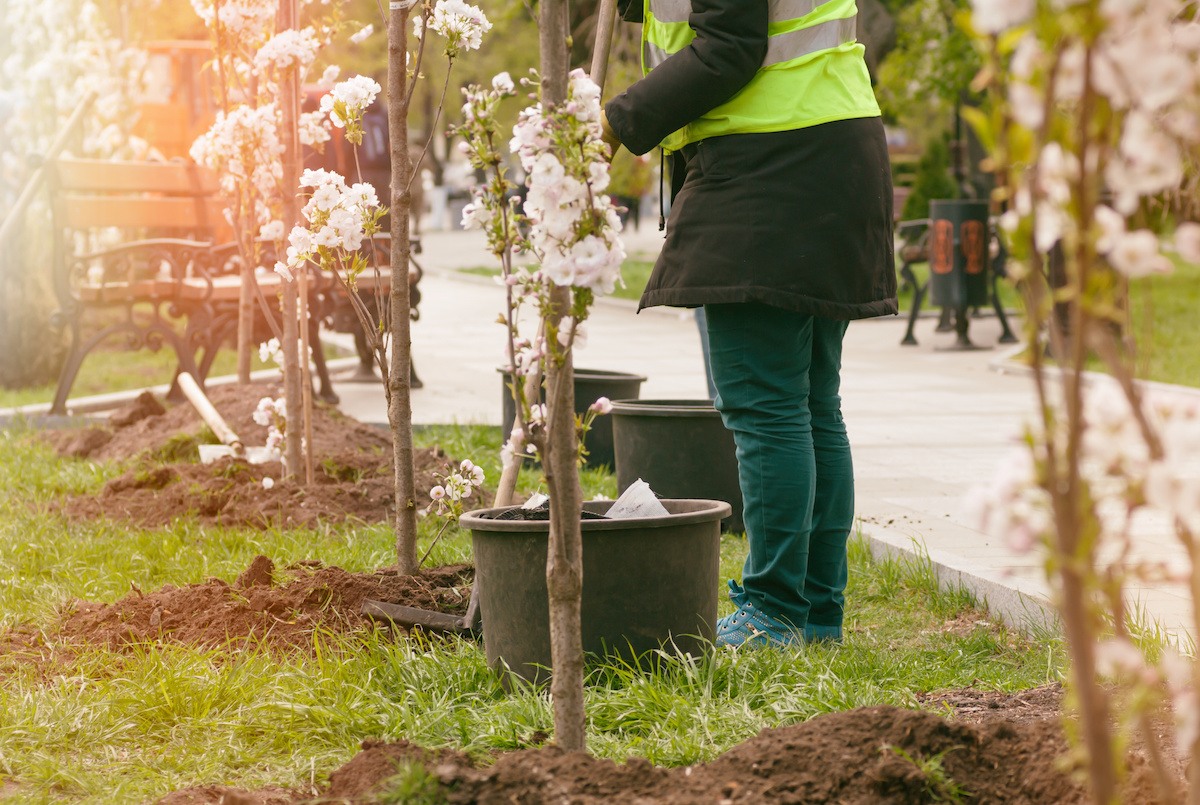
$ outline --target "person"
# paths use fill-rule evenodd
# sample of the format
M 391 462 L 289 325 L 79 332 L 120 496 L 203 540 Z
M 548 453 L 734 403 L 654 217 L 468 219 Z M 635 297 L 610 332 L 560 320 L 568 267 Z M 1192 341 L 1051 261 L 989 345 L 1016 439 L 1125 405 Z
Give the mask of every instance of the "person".
M 622 18 L 643 23 L 643 77 L 605 105 L 602 122 L 607 142 L 641 155 L 660 145 L 670 166 L 672 205 L 664 245 L 638 306 L 704 306 L 717 408 L 735 437 L 749 551 L 741 585 L 729 581 L 735 612 L 717 622 L 715 643 L 732 646 L 786 645 L 841 638 L 847 570 L 846 547 L 854 516 L 853 468 L 839 394 L 842 344 L 848 321 L 898 312 L 892 234 L 892 185 L 884 131 L 856 31 L 857 8 L 853 0 L 619 0 Z

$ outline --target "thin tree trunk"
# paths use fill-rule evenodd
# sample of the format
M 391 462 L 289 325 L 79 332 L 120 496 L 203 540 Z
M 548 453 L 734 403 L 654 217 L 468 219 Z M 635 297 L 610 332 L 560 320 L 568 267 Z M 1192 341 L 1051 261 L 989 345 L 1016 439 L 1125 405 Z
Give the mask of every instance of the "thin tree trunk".
M 409 15 L 407 3 L 393 1 L 390 5 L 388 32 L 388 84 L 387 88 L 391 165 L 390 217 L 391 227 L 391 276 L 390 309 L 391 346 L 389 385 L 387 389 L 389 422 L 391 427 L 394 449 L 397 569 L 404 575 L 417 572 L 415 486 L 412 443 L 410 295 L 408 269 L 410 260 L 409 221 L 411 198 L 409 183 L 412 167 L 410 162 L 407 121 L 407 34 Z
M 310 344 L 309 333 L 308 277 L 307 270 L 297 277 L 299 302 L 299 332 L 303 425 L 303 434 L 304 476 L 306 485 L 311 486 L 315 483 L 313 417 L 312 410 L 311 350 L 320 348 L 320 344 Z
M 253 347 L 254 309 L 254 297 L 252 289 L 254 267 L 249 259 L 253 253 L 252 248 L 243 248 L 245 259 L 241 260 L 240 275 L 240 288 L 238 310 L 237 355 L 237 376 L 239 385 L 249 385 L 251 381 L 251 363 Z M 246 242 L 252 239 L 253 216 L 245 213 L 242 218 L 243 222 L 242 240 Z
M 282 321 L 282 350 L 284 357 L 284 389 L 287 425 L 285 432 L 286 474 L 296 476 L 300 471 L 302 456 L 302 423 L 303 419 L 302 388 L 298 327 L 299 322 L 297 281 L 285 281 L 282 285 L 281 315 Z M 299 101 L 296 67 L 288 67 L 280 87 L 282 119 L 281 139 L 284 147 L 282 162 L 283 204 L 283 219 L 285 232 L 289 232 L 299 221 L 298 187 L 299 183 L 297 125 Z M 281 0 L 277 27 L 281 30 L 295 28 L 298 16 L 296 0 Z M 244 296 L 250 285 L 244 279 L 242 288 Z
M 566 751 L 585 751 L 585 719 L 583 695 L 583 655 L 581 637 L 582 554 L 580 520 L 581 494 L 578 477 L 572 360 L 569 353 L 561 366 L 556 366 L 553 357 L 547 358 L 548 438 L 543 464 L 551 501 L 551 515 L 546 573 L 549 599 L 550 630 L 553 673 L 551 687 L 554 716 L 555 742 Z M 569 22 L 567 0 L 542 0 L 540 11 L 540 63 L 543 104 L 547 107 L 559 107 L 567 97 L 569 47 L 568 42 Z M 563 327 L 569 320 L 563 318 L 570 306 L 570 290 L 556 287 L 552 292 L 553 309 L 549 315 Z M 553 339 L 559 327 L 547 328 L 547 339 Z

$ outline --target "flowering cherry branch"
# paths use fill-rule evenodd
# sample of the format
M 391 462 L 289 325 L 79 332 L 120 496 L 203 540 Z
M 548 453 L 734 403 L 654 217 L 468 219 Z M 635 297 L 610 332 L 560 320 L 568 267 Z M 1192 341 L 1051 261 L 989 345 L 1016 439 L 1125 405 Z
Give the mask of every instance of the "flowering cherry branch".
M 1000 220 L 1019 262 L 1013 268 L 1024 295 L 1039 415 L 990 486 L 973 495 L 982 526 L 1005 535 L 1018 551 L 1044 544 L 1052 577 L 1061 587 L 1061 604 L 1094 796 L 1108 802 L 1117 794 L 1120 762 L 1108 715 L 1113 699 L 1096 681 L 1096 673 L 1116 675 L 1131 687 L 1130 714 L 1143 735 L 1164 801 L 1180 801 L 1174 782 L 1165 770 L 1151 722 L 1152 708 L 1171 702 L 1179 748 L 1192 758 L 1188 802 L 1200 804 L 1200 665 L 1167 648 L 1153 665 L 1136 645 L 1129 623 L 1126 586 L 1132 580 L 1185 583 L 1192 599 L 1194 634 L 1200 631 L 1200 480 L 1187 464 L 1200 446 L 1200 405 L 1151 395 L 1135 379 L 1128 299 L 1129 282 L 1172 271 L 1171 250 L 1182 260 L 1200 264 L 1200 224 L 1182 220 L 1171 230 L 1161 210 L 1200 156 L 1200 28 L 1193 3 L 1176 0 L 1101 0 L 1097 3 L 1065 3 L 1052 0 L 973 0 L 972 21 L 987 62 L 976 87 L 991 89 L 991 110 L 971 115 L 1003 176 L 995 198 L 1009 207 Z M 1182 567 L 1132 560 L 1135 524 L 1152 512 L 1170 524 L 1189 561 Z M 1101 359 L 1115 382 L 1088 386 L 1083 373 L 1092 352 Z M 1050 282 L 1049 260 L 1059 260 L 1065 280 L 1058 288 Z M 1044 344 L 1057 364 L 1058 389 L 1050 387 Z M 1101 564 L 1104 552 L 1118 559 Z
M 421 515 L 431 514 L 443 520 L 438 532 L 417 564 L 419 570 L 451 523 L 456 522 L 463 512 L 463 502 L 471 497 L 473 490 L 482 485 L 485 479 L 485 471 L 469 460 L 463 460 L 458 470 L 445 475 L 435 474 L 435 478 L 442 482 L 430 490 L 431 505 Z
M 528 193 L 521 210 L 512 194 L 516 187 L 507 179 L 499 146 L 499 129 L 494 115 L 501 100 L 517 95 L 514 83 L 507 73 L 496 75 L 489 90 L 475 85 L 464 90 L 465 99 L 462 150 L 474 167 L 484 171 L 489 180 L 473 189 L 472 201 L 463 211 L 463 227 L 484 229 L 492 252 L 500 258 L 507 305 L 501 319 L 506 329 L 506 358 L 512 382 L 518 420 L 501 454 L 506 467 L 525 454 L 546 451 L 546 406 L 536 403 L 537 393 L 528 393 L 523 379 L 537 374 L 548 360 L 561 366 L 583 335 L 582 325 L 597 294 L 610 294 L 619 280 L 625 253 L 620 238 L 621 224 L 616 203 L 604 193 L 609 181 L 609 150 L 601 138 L 599 88 L 579 69 L 570 74 L 567 102 L 547 113 L 539 102 L 522 111 L 508 146 L 526 170 Z M 539 333 L 534 339 L 522 338 L 518 331 L 519 310 L 526 303 L 533 304 L 539 315 Z M 527 251 L 541 263 L 535 271 L 513 267 L 513 254 Z M 553 288 L 568 288 L 571 302 L 563 317 L 551 298 Z M 577 422 L 577 429 L 585 432 L 596 414 L 594 410 Z M 528 226 L 528 237 L 521 236 L 521 226 Z

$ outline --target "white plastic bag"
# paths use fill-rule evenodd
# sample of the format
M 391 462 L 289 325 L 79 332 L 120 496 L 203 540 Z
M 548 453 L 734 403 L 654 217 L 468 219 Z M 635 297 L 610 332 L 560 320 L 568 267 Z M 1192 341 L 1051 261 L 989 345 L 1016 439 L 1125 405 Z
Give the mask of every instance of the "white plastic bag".
M 646 482 L 640 478 L 629 486 L 606 513 L 607 517 L 614 519 L 626 519 L 630 518 L 667 516 L 669 513 L 659 500 Z

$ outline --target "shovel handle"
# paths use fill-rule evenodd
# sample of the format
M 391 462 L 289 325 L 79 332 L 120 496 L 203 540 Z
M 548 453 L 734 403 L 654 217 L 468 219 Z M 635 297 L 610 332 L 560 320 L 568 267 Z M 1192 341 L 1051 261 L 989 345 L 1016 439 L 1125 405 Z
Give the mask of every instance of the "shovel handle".
M 590 79 L 600 87 L 602 97 L 605 84 L 612 40 L 616 22 L 617 6 L 617 0 L 601 0 L 598 15 L 596 35 Z
M 191 374 L 184 372 L 177 377 L 180 388 L 201 417 L 223 444 L 233 447 L 239 453 L 244 446 L 236 433 L 230 428 L 214 407 Z

